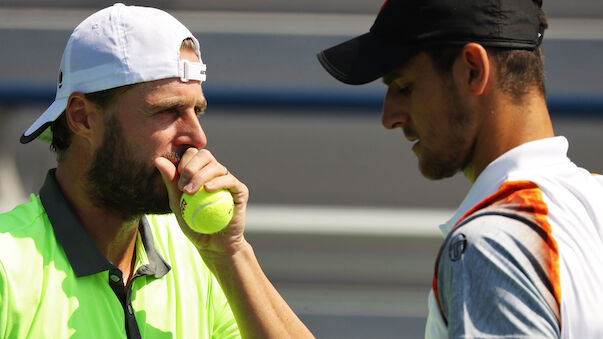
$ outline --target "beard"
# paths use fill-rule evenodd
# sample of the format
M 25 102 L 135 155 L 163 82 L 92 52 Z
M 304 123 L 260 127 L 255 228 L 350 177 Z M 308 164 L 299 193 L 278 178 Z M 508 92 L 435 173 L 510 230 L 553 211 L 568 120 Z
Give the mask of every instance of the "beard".
M 432 180 L 437 180 L 451 177 L 466 167 L 470 160 L 473 152 L 473 142 L 468 133 L 473 123 L 468 109 L 462 103 L 455 88 L 448 84 L 446 92 L 451 93 L 450 101 L 446 107 L 450 107 L 443 116 L 447 118 L 445 122 L 448 126 L 445 140 L 440 145 L 440 150 L 434 150 L 427 145 L 418 156 L 419 164 L 419 170 L 425 178 Z M 435 139 L 439 137 L 433 134 L 427 138 Z
M 432 180 L 438 180 L 451 177 L 453 176 L 464 168 L 466 163 L 465 159 L 461 154 L 461 152 L 455 150 L 459 144 L 451 145 L 448 155 L 439 155 L 427 152 L 419 158 L 419 170 L 425 178 Z
M 102 144 L 95 152 L 91 166 L 87 173 L 87 177 L 90 187 L 87 193 L 95 205 L 107 212 L 118 215 L 124 221 L 134 220 L 145 214 L 164 214 L 171 213 L 167 191 L 160 174 L 151 161 L 138 160 L 135 152 L 124 138 L 122 124 L 114 117 L 110 117 L 106 122 L 106 127 Z M 176 154 L 165 154 L 165 158 L 179 160 L 180 156 Z

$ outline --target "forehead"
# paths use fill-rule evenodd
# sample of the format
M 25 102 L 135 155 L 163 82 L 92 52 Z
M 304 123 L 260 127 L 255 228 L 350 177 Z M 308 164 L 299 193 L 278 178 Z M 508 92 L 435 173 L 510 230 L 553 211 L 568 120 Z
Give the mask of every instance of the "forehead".
M 185 95 L 189 96 L 191 95 L 195 96 L 202 95 L 201 83 L 197 81 L 182 82 L 177 78 L 156 80 L 137 84 L 135 89 L 138 95 L 146 99 L 160 99 L 165 96 L 178 95 Z
M 119 99 L 115 102 L 118 110 L 126 109 L 130 111 L 133 107 L 135 111 L 140 111 L 150 113 L 154 110 L 167 108 L 175 106 L 194 106 L 203 107 L 207 104 L 202 92 L 201 83 L 197 81 L 182 82 L 177 78 L 169 78 L 135 84 L 125 92 L 119 95 Z
M 165 91 L 174 90 L 195 90 L 201 91 L 201 83 L 198 81 L 192 81 L 184 82 L 177 78 L 166 78 L 168 79 L 163 79 L 144 82 L 137 84 L 136 86 L 140 93 L 149 93 Z

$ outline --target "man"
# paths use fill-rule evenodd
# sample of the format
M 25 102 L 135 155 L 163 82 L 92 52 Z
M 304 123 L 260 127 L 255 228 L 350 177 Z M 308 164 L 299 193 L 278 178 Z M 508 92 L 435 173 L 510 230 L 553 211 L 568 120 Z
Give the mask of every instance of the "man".
M 541 42 L 547 23 L 539 0 L 389 0 L 384 4 L 370 32 L 321 52 L 318 56 L 321 63 L 332 76 L 348 84 L 363 84 L 381 77 L 387 88 L 381 121 L 386 129 L 402 129 L 418 159 L 420 172 L 427 178 L 439 179 L 451 176 L 460 171 L 474 184 L 452 219 L 441 227 L 446 237 L 436 263 L 425 338 L 603 338 L 603 290 L 603 271 L 598 268 L 603 259 L 603 179 L 575 166 L 566 156 L 568 145 L 566 138 L 555 137 L 545 102 Z
M 201 87 L 206 68 L 200 57 L 199 43 L 189 30 L 169 14 L 156 9 L 115 4 L 86 18 L 72 33 L 62 57 L 55 101 L 21 137 L 23 144 L 38 138 L 49 140 L 57 153 L 58 166 L 49 172 L 39 195 L 0 217 L 0 338 L 227 338 L 244 336 L 262 338 L 313 337 L 265 277 L 243 233 L 248 189 L 205 149 L 206 139 L 198 119 L 207 105 Z M 211 191 L 228 188 L 235 200 L 234 218 L 222 232 L 211 235 L 195 233 L 183 221 L 178 204 L 182 192 L 193 193 L 202 188 Z

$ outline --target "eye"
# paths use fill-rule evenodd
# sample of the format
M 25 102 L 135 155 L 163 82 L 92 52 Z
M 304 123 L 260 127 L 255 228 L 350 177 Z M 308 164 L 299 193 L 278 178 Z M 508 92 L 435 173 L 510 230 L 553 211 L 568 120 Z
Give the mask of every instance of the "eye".
M 195 109 L 195 114 L 198 116 L 200 116 L 204 114 L 205 112 L 205 108 L 203 107 L 196 106 Z
M 397 88 L 397 92 L 404 95 L 410 95 L 412 92 L 413 88 L 412 84 L 408 83 L 403 83 L 396 81 L 394 81 L 394 83 Z
M 169 109 L 165 109 L 158 111 L 158 114 L 173 114 L 177 113 L 177 110 L 174 108 L 167 108 Z

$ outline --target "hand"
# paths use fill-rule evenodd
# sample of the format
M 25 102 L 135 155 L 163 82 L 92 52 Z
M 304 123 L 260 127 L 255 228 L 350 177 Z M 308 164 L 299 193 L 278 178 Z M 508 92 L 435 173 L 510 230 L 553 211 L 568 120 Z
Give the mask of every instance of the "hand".
M 248 188 L 230 173 L 214 157 L 207 149 L 201 149 L 189 148 L 182 157 L 177 168 L 168 158 L 160 157 L 155 158 L 155 165 L 161 174 L 168 192 L 170 206 L 178 221 L 182 230 L 197 248 L 205 259 L 216 259 L 220 257 L 233 255 L 245 245 L 244 233 L 246 207 L 249 195 Z M 218 233 L 209 235 L 195 232 L 188 226 L 182 217 L 179 205 L 180 199 L 183 192 L 190 194 L 197 192 L 201 187 L 210 192 L 225 189 L 229 190 L 233 195 L 235 208 L 232 220 L 226 228 Z
M 161 157 L 155 158 L 155 165 L 160 172 L 168 190 L 170 205 L 183 231 L 198 249 L 205 263 L 219 283 L 235 316 L 239 328 L 244 337 L 263 338 L 313 338 L 311 333 L 298 318 L 272 285 L 262 270 L 250 244 L 246 242 L 243 235 L 247 200 L 249 193 L 247 187 L 238 180 L 216 161 L 209 151 L 191 148 L 186 151 L 177 167 L 168 159 Z M 182 192 L 194 193 L 204 186 L 207 191 L 214 191 L 225 188 L 233 194 L 235 207 L 233 219 L 223 231 L 210 235 L 194 232 L 184 221 L 180 213 L 179 203 Z

